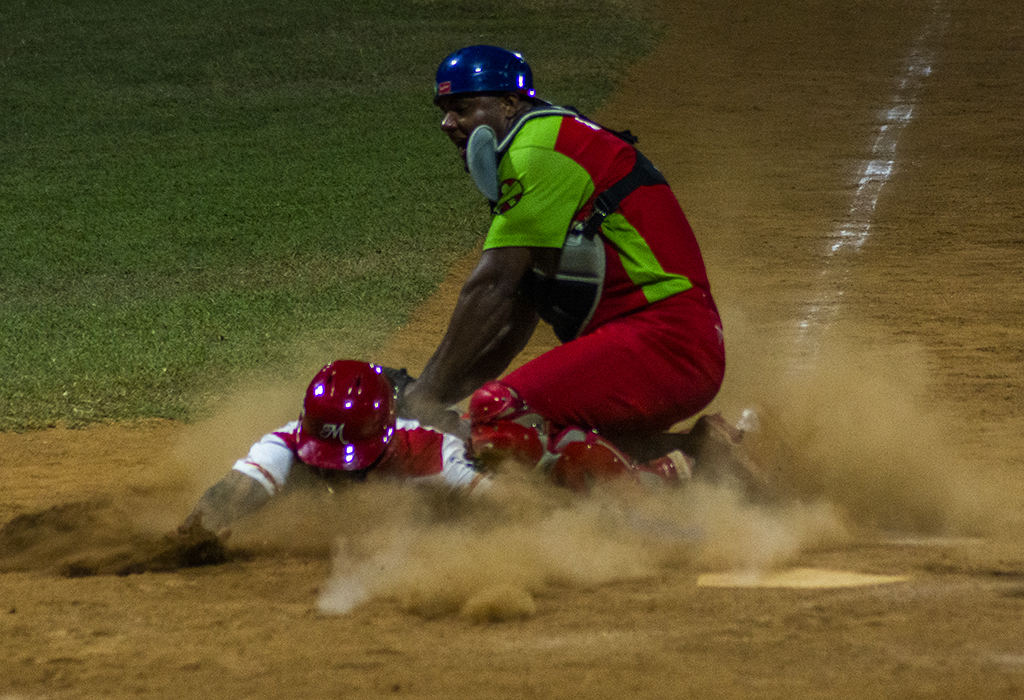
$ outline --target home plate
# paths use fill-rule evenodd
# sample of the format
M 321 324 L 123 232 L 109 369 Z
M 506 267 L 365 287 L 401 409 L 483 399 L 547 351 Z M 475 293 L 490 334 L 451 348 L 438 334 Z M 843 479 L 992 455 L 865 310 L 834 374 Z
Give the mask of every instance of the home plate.
M 865 574 L 854 572 L 807 568 L 792 568 L 783 570 L 766 572 L 744 571 L 702 574 L 698 578 L 696 585 L 706 587 L 775 588 L 831 588 L 878 585 L 901 582 L 907 580 L 907 576 L 900 576 Z

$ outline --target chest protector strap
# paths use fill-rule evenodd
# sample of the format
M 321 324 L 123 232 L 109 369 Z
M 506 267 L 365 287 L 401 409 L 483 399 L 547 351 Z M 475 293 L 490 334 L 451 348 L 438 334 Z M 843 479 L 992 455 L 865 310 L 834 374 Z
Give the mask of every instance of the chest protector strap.
M 668 184 L 664 177 L 644 155 L 636 150 L 636 162 L 631 172 L 596 197 L 591 213 L 583 220 L 575 221 L 568 231 L 562 250 L 558 268 L 553 276 L 545 275 L 535 269 L 525 274 L 520 290 L 542 318 L 551 324 L 556 335 L 563 343 L 575 339 L 591 320 L 601 297 L 605 275 L 605 245 L 599 234 L 604 220 L 617 209 L 626 197 L 641 186 Z M 610 132 L 632 144 L 636 142 L 636 138 L 628 132 Z

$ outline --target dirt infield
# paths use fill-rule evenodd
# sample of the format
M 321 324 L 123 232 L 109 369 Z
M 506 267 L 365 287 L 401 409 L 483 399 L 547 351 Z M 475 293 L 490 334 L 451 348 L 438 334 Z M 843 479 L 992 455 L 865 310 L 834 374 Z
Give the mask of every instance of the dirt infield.
M 738 3 L 665 3 L 669 30 L 661 46 L 634 69 L 596 119 L 641 135 L 641 146 L 671 181 L 699 236 L 726 325 L 730 370 L 715 408 L 734 420 L 748 404 L 759 407 L 764 424 L 750 447 L 800 498 L 773 508 L 746 505 L 728 490 L 705 488 L 637 501 L 567 499 L 563 494 L 512 481 L 486 505 L 441 503 L 385 486 L 282 500 L 222 543 L 195 539 L 183 556 L 162 538 L 258 434 L 297 414 L 296 386 L 240 390 L 214 419 L 191 427 L 165 422 L 0 436 L 0 524 L 0 698 L 142 697 L 721 698 L 1024 697 L 1024 321 L 1024 63 L 1024 5 L 988 0 Z M 418 370 L 439 338 L 462 277 L 474 262 L 468 259 L 377 359 Z M 527 355 L 555 342 L 542 333 Z

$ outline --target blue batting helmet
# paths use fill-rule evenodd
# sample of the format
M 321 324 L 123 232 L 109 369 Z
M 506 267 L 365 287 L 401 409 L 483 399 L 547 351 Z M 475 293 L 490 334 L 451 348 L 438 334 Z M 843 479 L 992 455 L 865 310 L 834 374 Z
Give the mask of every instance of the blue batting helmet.
M 448 94 L 491 92 L 515 92 L 530 97 L 535 95 L 531 69 L 521 55 L 498 47 L 485 45 L 474 45 L 457 50 L 445 58 L 437 70 L 435 100 Z

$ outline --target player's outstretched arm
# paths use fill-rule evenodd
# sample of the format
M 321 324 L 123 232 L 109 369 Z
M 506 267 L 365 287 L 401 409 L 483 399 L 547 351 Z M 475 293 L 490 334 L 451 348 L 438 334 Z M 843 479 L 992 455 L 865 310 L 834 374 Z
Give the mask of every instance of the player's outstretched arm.
M 179 528 L 180 532 L 186 532 L 198 521 L 208 530 L 218 533 L 240 518 L 257 510 L 265 504 L 271 497 L 265 487 L 254 479 L 236 470 L 232 470 L 220 481 L 208 489 Z

